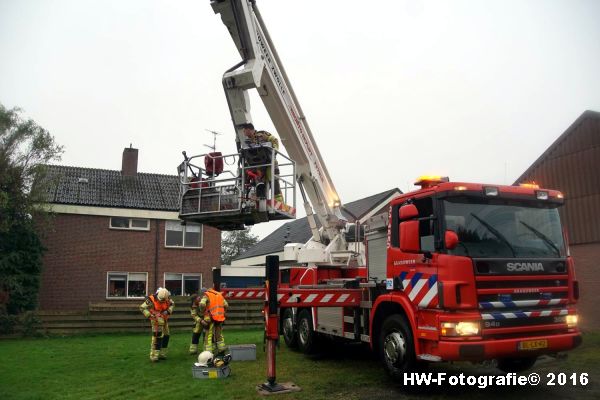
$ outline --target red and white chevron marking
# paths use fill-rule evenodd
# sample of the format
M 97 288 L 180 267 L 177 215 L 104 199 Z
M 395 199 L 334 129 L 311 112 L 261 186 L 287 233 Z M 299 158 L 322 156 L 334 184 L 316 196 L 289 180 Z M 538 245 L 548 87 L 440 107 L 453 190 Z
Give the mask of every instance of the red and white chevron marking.
M 255 289 L 223 289 L 222 293 L 225 298 L 229 300 L 246 300 L 250 299 L 259 300 L 265 300 L 265 290 L 261 288 Z
M 359 306 L 362 296 L 363 291 L 360 289 L 323 289 L 319 290 L 307 289 L 279 289 L 277 297 L 278 301 L 280 307 L 316 307 L 320 306 L 327 307 L 348 307 Z M 263 300 L 267 300 L 267 294 L 265 289 L 223 289 L 223 295 L 228 300 L 246 300 L 250 299 Z
M 359 306 L 362 296 L 363 291 L 359 289 L 318 290 L 304 289 L 299 289 L 289 290 L 278 290 L 278 300 L 280 307 L 316 307 L 320 306 L 327 307 L 350 307 Z

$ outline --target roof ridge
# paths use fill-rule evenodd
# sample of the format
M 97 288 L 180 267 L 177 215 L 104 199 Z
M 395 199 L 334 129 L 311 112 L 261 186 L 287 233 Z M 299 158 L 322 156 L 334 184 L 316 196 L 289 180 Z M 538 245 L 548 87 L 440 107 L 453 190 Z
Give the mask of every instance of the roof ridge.
M 85 167 L 79 167 L 67 165 L 45 164 L 45 166 L 50 167 L 63 168 L 83 170 L 99 171 L 110 172 L 121 173 L 121 170 L 107 169 L 103 168 Z M 176 178 L 178 176 L 174 174 L 173 175 L 161 173 L 143 172 L 137 172 L 138 175 L 146 175 L 157 176 L 172 177 Z
M 583 123 L 586 119 L 591 118 L 600 118 L 600 112 L 589 110 L 585 110 L 575 121 L 571 123 L 565 131 L 561 134 L 558 137 L 521 175 L 514 181 L 513 185 L 517 185 L 523 179 L 531 172 L 549 155 L 569 136 L 574 132 L 575 132 L 577 127 Z
M 397 190 L 401 192 L 399 188 L 395 187 L 375 194 L 364 197 L 360 199 L 355 200 L 345 204 L 346 205 L 351 204 L 349 203 L 354 203 L 358 202 L 363 201 L 370 198 L 375 197 L 393 192 Z

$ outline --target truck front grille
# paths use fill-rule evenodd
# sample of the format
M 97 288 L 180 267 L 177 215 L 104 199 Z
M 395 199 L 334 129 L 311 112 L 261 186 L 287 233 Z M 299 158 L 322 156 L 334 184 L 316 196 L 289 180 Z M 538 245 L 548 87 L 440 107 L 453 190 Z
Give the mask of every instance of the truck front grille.
M 563 331 L 567 329 L 566 322 L 566 317 L 569 313 L 568 306 L 568 275 L 550 275 L 524 276 L 503 276 L 477 275 L 476 280 L 478 304 L 482 318 L 483 332 L 484 337 L 504 337 L 515 333 L 516 328 L 520 328 L 525 332 L 534 335 L 558 330 Z

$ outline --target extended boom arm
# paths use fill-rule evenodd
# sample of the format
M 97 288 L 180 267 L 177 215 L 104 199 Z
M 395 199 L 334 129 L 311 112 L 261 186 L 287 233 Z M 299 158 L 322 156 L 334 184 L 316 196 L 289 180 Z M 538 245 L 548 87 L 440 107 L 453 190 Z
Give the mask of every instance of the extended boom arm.
M 240 124 L 251 122 L 250 105 L 247 90 L 256 88 L 291 159 L 296 162 L 296 178 L 301 186 L 304 203 L 314 239 L 318 242 L 340 240 L 340 229 L 346 222 L 340 211 L 341 203 L 318 149 L 303 112 L 299 104 L 269 35 L 254 1 L 248 0 L 212 0 L 211 4 L 215 13 L 220 14 L 223 22 L 228 29 L 243 60 L 225 72 L 222 80 L 234 126 L 236 130 L 238 147 L 243 146 L 244 136 Z M 313 209 L 322 226 L 325 237 L 321 237 L 314 219 Z

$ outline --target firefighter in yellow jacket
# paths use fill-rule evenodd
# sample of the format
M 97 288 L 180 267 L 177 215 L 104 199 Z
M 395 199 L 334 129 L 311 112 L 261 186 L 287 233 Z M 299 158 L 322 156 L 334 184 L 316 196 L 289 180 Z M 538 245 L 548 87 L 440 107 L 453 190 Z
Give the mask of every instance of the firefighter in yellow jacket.
M 151 321 L 152 335 L 150 357 L 150 361 L 155 362 L 161 359 L 166 360 L 170 333 L 168 323 L 168 318 L 172 313 L 175 305 L 168 290 L 164 288 L 159 288 L 155 293 L 147 297 L 144 302 L 140 305 L 139 310 Z
M 261 130 L 262 131 L 257 131 L 252 123 L 245 123 L 240 125 L 246 138 L 246 142 L 250 144 L 258 145 L 269 142 L 274 150 L 279 150 L 279 142 L 277 138 L 269 132 Z M 272 176 L 271 167 L 257 168 L 258 179 L 266 183 L 270 183 Z M 275 179 L 274 186 L 275 184 L 274 191 L 275 200 L 280 202 L 284 201 L 280 186 L 279 179 Z M 280 173 L 277 161 L 275 160 L 274 164 L 275 168 L 274 169 L 275 175 L 279 175 Z
M 204 319 L 207 315 L 206 308 L 204 312 L 199 312 L 200 307 L 200 303 L 207 289 L 202 287 L 200 295 L 195 296 L 192 300 L 190 310 L 191 316 L 194 321 L 194 326 L 193 326 L 191 343 L 189 349 L 189 354 L 193 355 L 198 353 L 198 345 L 203 332 L 205 337 L 207 333 L 205 329 L 209 326 L 210 320 L 209 316 L 206 322 Z
M 191 308 L 191 315 L 195 322 L 192 338 L 192 342 L 189 350 L 190 354 L 195 354 L 198 350 L 198 344 L 200 336 L 203 330 L 205 334 L 204 341 L 204 351 L 209 351 L 214 354 L 225 354 L 227 351 L 222 331 L 223 324 L 228 304 L 220 292 L 213 289 L 206 289 L 202 288 L 202 293 L 193 300 Z

